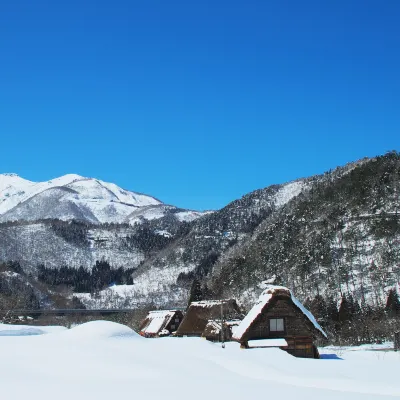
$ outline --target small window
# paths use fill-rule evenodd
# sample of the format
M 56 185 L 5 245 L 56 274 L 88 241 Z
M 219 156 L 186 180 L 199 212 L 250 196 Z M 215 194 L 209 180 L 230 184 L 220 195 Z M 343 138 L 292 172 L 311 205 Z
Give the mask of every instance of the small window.
M 172 331 L 173 330 L 175 329 L 175 325 L 173 323 L 171 326 Z
M 179 323 L 179 318 L 176 318 L 175 321 L 175 323 Z
M 282 318 L 278 318 L 274 319 L 270 319 L 270 332 L 284 332 L 284 319 Z

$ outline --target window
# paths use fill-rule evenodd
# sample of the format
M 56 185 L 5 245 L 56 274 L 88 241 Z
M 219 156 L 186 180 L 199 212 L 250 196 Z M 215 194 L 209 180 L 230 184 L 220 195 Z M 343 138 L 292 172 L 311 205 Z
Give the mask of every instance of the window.
M 179 318 L 176 318 L 175 321 L 175 323 L 179 323 Z
M 282 318 L 277 318 L 273 319 L 270 319 L 270 332 L 284 332 L 284 319 Z
M 177 327 L 173 324 L 171 326 L 172 331 L 173 330 Z

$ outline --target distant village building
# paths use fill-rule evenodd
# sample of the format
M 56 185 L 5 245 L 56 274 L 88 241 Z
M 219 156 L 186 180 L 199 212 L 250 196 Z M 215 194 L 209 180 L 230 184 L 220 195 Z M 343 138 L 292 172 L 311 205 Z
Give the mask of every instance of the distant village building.
M 145 337 L 156 337 L 167 336 L 171 334 L 177 330 L 181 323 L 183 319 L 183 315 L 182 311 L 176 310 L 158 310 L 156 311 L 150 311 L 142 323 L 140 327 L 139 334 Z
M 221 321 L 221 318 L 226 321 L 237 319 L 241 319 L 242 315 L 238 306 L 235 300 L 231 299 L 232 300 L 206 300 L 191 303 L 181 324 L 176 332 L 176 336 L 202 336 L 207 324 L 211 321 Z
M 298 357 L 313 358 L 319 358 L 318 350 L 315 344 L 315 340 L 320 339 L 326 339 L 327 336 L 314 317 L 292 294 L 288 288 L 280 286 L 269 286 L 263 292 L 256 303 L 237 328 L 234 329 L 232 340 L 239 341 L 244 348 L 255 347 L 279 347 L 291 354 Z
M 210 320 L 206 326 L 202 334 L 202 337 L 210 341 L 218 342 L 223 340 L 224 341 L 230 341 L 232 338 L 232 330 L 240 324 L 241 320 L 235 320 L 225 321 L 221 322 L 221 318 L 217 320 Z M 221 328 L 224 327 L 224 329 Z

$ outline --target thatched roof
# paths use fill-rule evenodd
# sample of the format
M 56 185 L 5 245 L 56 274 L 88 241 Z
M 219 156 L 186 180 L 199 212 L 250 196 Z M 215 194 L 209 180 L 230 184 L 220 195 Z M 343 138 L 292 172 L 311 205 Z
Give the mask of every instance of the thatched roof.
M 150 311 L 146 317 L 141 324 L 139 333 L 144 336 L 154 336 L 159 335 L 161 331 L 165 330 L 165 329 L 174 317 L 178 314 L 181 316 L 183 314 L 177 310 L 158 310 L 156 311 Z
M 222 326 L 221 320 L 210 320 L 207 324 L 201 336 L 207 338 L 212 338 L 218 340 L 221 338 L 221 334 Z M 234 320 L 230 321 L 224 321 L 225 329 L 225 333 L 224 340 L 230 340 L 232 336 L 232 329 L 240 324 L 241 320 Z
M 258 319 L 263 313 L 267 312 L 269 308 L 273 306 L 277 297 L 286 299 L 292 303 L 297 308 L 298 308 L 309 322 L 311 327 L 316 331 L 318 335 L 322 335 L 326 338 L 327 336 L 310 311 L 303 306 L 298 299 L 296 299 L 288 288 L 281 286 L 277 286 L 269 285 L 262 293 L 256 303 L 246 316 L 238 327 L 234 329 L 233 335 L 233 339 L 240 341 L 244 339 L 251 326 L 256 323 Z
M 192 302 L 185 316 L 176 333 L 177 336 L 201 336 L 209 321 L 214 320 L 221 319 L 221 304 L 223 309 L 224 319 L 229 320 L 241 318 L 241 312 L 235 300 L 231 299 L 232 300 L 207 300 L 196 302 Z

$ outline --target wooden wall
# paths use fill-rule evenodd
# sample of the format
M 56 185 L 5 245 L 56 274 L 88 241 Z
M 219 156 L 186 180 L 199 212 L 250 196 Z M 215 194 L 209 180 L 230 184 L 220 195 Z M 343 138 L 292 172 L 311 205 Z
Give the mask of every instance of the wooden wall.
M 182 321 L 184 316 L 183 315 L 182 311 L 178 311 L 180 310 L 176 311 L 174 316 L 171 320 L 165 327 L 164 329 L 166 329 L 170 331 L 171 332 L 175 332 L 179 328 L 180 324 Z
M 317 348 L 313 343 L 315 329 L 307 318 L 293 303 L 290 298 L 282 296 L 272 300 L 265 311 L 258 317 L 244 337 L 244 341 L 260 339 L 278 338 L 285 338 L 289 346 L 285 350 L 289 353 L 298 357 L 317 358 L 319 357 Z M 269 321 L 270 318 L 284 318 L 284 333 L 278 332 L 270 332 Z
M 293 336 L 312 336 L 312 331 L 310 328 L 310 323 L 305 315 L 294 305 L 290 299 L 282 298 L 278 298 L 269 306 L 267 311 L 262 314 L 250 328 L 246 336 L 246 340 L 266 338 Z M 276 332 L 270 332 L 269 327 L 269 318 L 283 318 L 284 320 L 285 330 L 284 335 Z

